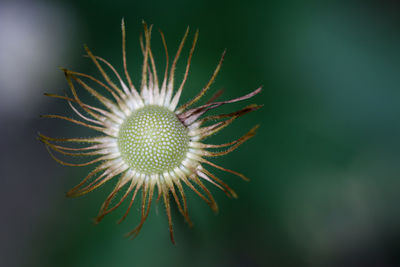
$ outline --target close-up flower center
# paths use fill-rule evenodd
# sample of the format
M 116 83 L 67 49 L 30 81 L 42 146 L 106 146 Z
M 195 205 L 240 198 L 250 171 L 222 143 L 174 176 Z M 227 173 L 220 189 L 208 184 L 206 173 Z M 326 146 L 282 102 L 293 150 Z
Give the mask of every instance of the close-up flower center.
M 170 201 L 175 201 L 177 208 L 190 227 L 192 223 L 188 211 L 185 187 L 190 189 L 209 205 L 214 212 L 218 212 L 218 206 L 211 192 L 203 182 L 210 183 L 224 191 L 227 196 L 236 198 L 237 194 L 221 179 L 215 176 L 209 168 L 214 168 L 237 176 L 247 181 L 247 177 L 240 173 L 218 165 L 207 159 L 229 154 L 255 135 L 258 124 L 236 140 L 218 144 L 202 143 L 205 139 L 219 132 L 238 118 L 252 111 L 259 109 L 261 105 L 252 104 L 230 113 L 206 115 L 206 113 L 223 105 L 237 102 L 251 98 L 261 92 L 261 87 L 245 95 L 225 100 L 215 101 L 221 96 L 223 89 L 216 92 L 203 104 L 198 103 L 210 88 L 221 68 L 225 55 L 225 50 L 208 81 L 197 94 L 186 103 L 180 103 L 180 98 L 188 77 L 192 58 L 198 37 L 198 30 L 194 35 L 182 81 L 176 86 L 174 77 L 177 63 L 189 33 L 189 26 L 185 32 L 171 65 L 164 35 L 160 30 L 161 39 L 165 50 L 166 63 L 162 82 L 157 75 L 157 68 L 151 48 L 151 35 L 152 27 L 144 23 L 144 35 L 140 39 L 143 56 L 141 81 L 132 81 L 127 68 L 125 23 L 122 19 L 122 50 L 123 76 L 105 59 L 95 55 L 85 46 L 87 55 L 97 67 L 104 81 L 100 81 L 93 76 L 71 70 L 63 69 L 66 78 L 72 94 L 60 95 L 49 93 L 45 95 L 50 97 L 67 101 L 77 118 L 54 114 L 42 115 L 46 118 L 59 119 L 94 130 L 101 133 L 93 137 L 65 138 L 56 138 L 39 134 L 39 140 L 43 142 L 53 159 L 65 166 L 86 166 L 97 164 L 80 183 L 66 193 L 67 197 L 76 197 L 84 195 L 114 179 L 115 186 L 101 206 L 96 222 L 100 222 L 105 216 L 120 206 L 126 198 L 130 198 L 129 204 L 119 223 L 125 219 L 134 204 L 136 196 L 141 195 L 140 211 L 141 216 L 140 223 L 126 235 L 134 239 L 140 231 L 149 213 L 155 189 L 158 193 L 157 200 L 162 199 L 166 210 L 171 241 L 174 243 L 171 206 Z M 81 90 L 85 90 L 102 104 L 102 108 L 83 102 L 80 97 Z M 59 158 L 55 153 L 75 157 L 90 157 L 86 162 L 69 162 Z M 86 81 L 96 85 L 93 89 Z M 97 87 L 107 90 L 98 91 Z M 114 73 L 112 78 L 107 73 Z M 113 82 L 113 78 L 119 82 Z M 119 197 L 119 201 L 114 200 Z
M 126 163 L 133 169 L 138 172 L 148 174 L 155 174 L 164 172 L 172 169 L 180 165 L 185 156 L 188 149 L 189 139 L 186 127 L 178 120 L 175 114 L 166 108 L 155 105 L 148 105 L 133 112 L 125 121 L 121 126 L 118 137 L 118 146 L 121 154 Z

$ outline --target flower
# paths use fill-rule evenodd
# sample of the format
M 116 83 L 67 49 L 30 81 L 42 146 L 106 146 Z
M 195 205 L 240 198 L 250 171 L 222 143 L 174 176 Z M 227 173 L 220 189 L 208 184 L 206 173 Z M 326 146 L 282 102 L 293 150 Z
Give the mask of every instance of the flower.
M 164 35 L 160 32 L 166 55 L 166 64 L 163 81 L 160 86 L 150 42 L 152 26 L 148 27 L 144 22 L 144 38 L 140 38 L 141 49 L 144 57 L 140 89 L 136 89 L 127 70 L 125 34 L 125 25 L 122 19 L 122 52 L 123 66 L 126 82 L 109 62 L 95 55 L 85 46 L 87 55 L 97 67 L 105 81 L 105 83 L 89 75 L 65 69 L 63 70 L 73 96 L 50 94 L 45 95 L 67 101 L 79 119 L 58 115 L 45 115 L 41 117 L 65 120 L 97 131 L 101 135 L 90 138 L 54 138 L 39 134 L 39 138 L 45 145 L 53 159 L 65 166 L 86 166 L 99 163 L 79 184 L 67 192 L 67 196 L 75 197 L 83 195 L 99 187 L 110 180 L 117 180 L 115 187 L 101 206 L 96 222 L 120 206 L 123 201 L 132 193 L 127 210 L 120 221 L 124 220 L 132 206 L 137 194 L 141 191 L 142 196 L 140 224 L 126 235 L 134 237 L 138 234 L 148 216 L 153 197 L 154 189 L 158 190 L 157 200 L 162 197 L 166 210 L 171 240 L 174 244 L 170 202 L 170 195 L 174 199 L 179 210 L 188 224 L 192 225 L 188 212 L 187 204 L 183 184 L 191 189 L 210 206 L 213 211 L 217 212 L 217 205 L 212 195 L 203 182 L 208 182 L 223 190 L 230 197 L 237 197 L 236 193 L 225 183 L 210 172 L 207 165 L 227 172 L 248 180 L 243 174 L 217 165 L 205 158 L 221 156 L 231 152 L 254 135 L 258 126 L 253 128 L 237 140 L 218 145 L 202 143 L 204 139 L 218 132 L 246 113 L 259 109 L 260 105 L 252 104 L 232 113 L 202 117 L 206 112 L 222 105 L 248 99 L 259 93 L 261 88 L 241 97 L 230 100 L 215 102 L 223 91 L 219 91 L 204 104 L 190 108 L 204 96 L 217 76 L 225 55 L 225 51 L 210 79 L 195 97 L 186 103 L 178 107 L 178 103 L 188 75 L 192 57 L 198 37 L 198 31 L 196 31 L 188 57 L 183 79 L 174 94 L 174 75 L 177 62 L 189 32 L 188 27 L 181 41 L 169 71 L 168 66 L 168 53 Z M 100 108 L 82 102 L 77 92 L 75 84 L 79 85 L 97 99 L 104 107 Z M 53 152 L 68 156 L 89 156 L 95 158 L 83 163 L 70 163 L 56 157 Z M 84 81 L 90 81 L 107 90 L 110 96 L 104 96 Z M 105 64 L 118 80 L 119 85 L 115 84 L 103 68 Z M 221 151 L 210 151 L 218 148 L 227 148 Z M 117 194 L 122 194 L 119 200 L 115 200 Z M 207 125 L 203 125 L 211 121 L 218 121 Z M 69 143 L 68 147 L 58 143 Z

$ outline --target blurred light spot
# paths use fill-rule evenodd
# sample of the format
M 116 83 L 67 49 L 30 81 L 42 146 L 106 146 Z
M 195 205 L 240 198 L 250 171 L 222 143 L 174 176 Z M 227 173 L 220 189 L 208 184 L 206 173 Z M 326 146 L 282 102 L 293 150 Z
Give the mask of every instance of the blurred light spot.
M 26 116 L 45 99 L 41 93 L 51 86 L 54 86 L 54 71 L 59 64 L 63 62 L 61 58 L 66 56 L 66 51 L 71 38 L 70 32 L 73 27 L 71 16 L 68 8 L 51 3 L 46 3 L 38 1 L 8 1 L 4 2 L 0 2 L 0 115 Z

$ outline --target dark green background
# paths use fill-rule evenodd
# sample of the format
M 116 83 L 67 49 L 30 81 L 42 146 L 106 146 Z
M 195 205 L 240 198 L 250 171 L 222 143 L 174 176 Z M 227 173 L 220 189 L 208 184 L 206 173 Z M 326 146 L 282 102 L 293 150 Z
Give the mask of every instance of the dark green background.
M 58 17 L 69 26 L 65 31 L 63 42 L 68 42 L 64 57 L 44 70 L 57 81 L 43 84 L 37 95 L 43 92 L 61 93 L 68 88 L 58 65 L 101 77 L 88 59 L 82 57 L 84 42 L 96 54 L 109 60 L 121 71 L 121 42 L 120 23 L 123 16 L 127 25 L 128 67 L 137 85 L 142 63 L 138 37 L 142 29 L 141 20 L 154 25 L 153 48 L 160 74 L 164 66 L 164 55 L 157 29 L 162 29 L 166 36 L 170 54 L 174 54 L 187 25 L 192 28 L 189 41 L 198 27 L 200 34 L 183 100 L 189 99 L 207 82 L 223 50 L 227 47 L 227 55 L 222 70 L 212 88 L 212 92 L 225 87 L 224 99 L 241 96 L 263 84 L 263 92 L 245 103 L 233 104 L 220 110 L 231 111 L 251 103 L 265 104 L 263 108 L 242 118 L 208 141 L 216 143 L 236 139 L 257 123 L 261 125 L 257 135 L 232 154 L 215 160 L 217 164 L 240 171 L 252 179 L 247 183 L 232 175 L 216 171 L 240 195 L 238 200 L 228 199 L 222 191 L 210 187 L 220 207 L 220 213 L 215 216 L 203 201 L 188 190 L 189 211 L 195 226 L 189 230 L 174 205 L 173 212 L 176 246 L 171 244 L 163 204 L 153 205 L 148 219 L 139 236 L 133 242 L 122 236 L 137 224 L 139 216 L 138 207 L 134 208 L 126 221 L 120 225 L 114 224 L 124 212 L 124 207 L 105 218 L 98 226 L 91 222 L 112 187 L 111 183 L 79 199 L 66 199 L 63 194 L 82 179 L 89 169 L 63 167 L 52 161 L 35 137 L 37 131 L 56 136 L 89 136 L 91 132 L 59 122 L 37 119 L 39 113 L 72 113 L 64 103 L 48 99 L 27 119 L 18 121 L 23 127 L 11 126 L 5 131 L 4 146 L 11 151 L 15 146 L 19 155 L 31 155 L 21 160 L 17 155 L 8 161 L 15 168 L 23 168 L 22 162 L 35 162 L 25 167 L 36 171 L 12 178 L 22 181 L 7 199 L 23 199 L 10 208 L 16 222 L 19 212 L 24 215 L 19 225 L 12 220 L 3 222 L 12 234 L 5 257 L 9 262 L 29 266 L 326 266 L 398 266 L 400 243 L 399 179 L 400 169 L 400 28 L 399 5 L 394 1 L 224 1 L 97 1 L 41 1 L 41 5 L 57 6 L 59 12 L 64 10 L 70 15 Z M 181 79 L 189 46 L 187 45 L 177 71 L 177 80 Z M 12 116 L 3 116 L 10 124 Z M 25 133 L 14 132 L 12 127 Z M 93 104 L 94 98 L 86 98 Z

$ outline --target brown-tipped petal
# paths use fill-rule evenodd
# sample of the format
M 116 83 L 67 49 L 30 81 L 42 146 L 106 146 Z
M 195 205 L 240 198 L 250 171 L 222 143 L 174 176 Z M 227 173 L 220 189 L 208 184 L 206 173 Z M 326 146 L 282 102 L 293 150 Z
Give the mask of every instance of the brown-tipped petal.
M 174 59 L 172 64 L 168 82 L 166 95 L 165 99 L 164 106 L 169 106 L 172 95 L 174 84 L 174 78 L 176 65 L 181 53 L 183 47 L 189 32 L 189 26 L 188 26 L 183 37 L 181 41 Z
M 56 157 L 51 151 L 49 146 L 47 145 L 45 145 L 47 150 L 48 150 L 49 155 L 57 162 L 62 165 L 66 166 L 81 167 L 90 165 L 101 161 L 106 159 L 107 158 L 106 156 L 100 157 L 91 161 L 83 163 L 69 163 L 61 160 Z
M 224 168 L 213 163 L 205 159 L 201 158 L 200 157 L 200 161 L 211 166 L 216 168 L 233 174 L 241 178 L 246 181 L 250 181 L 251 180 L 242 174 L 232 170 Z
M 76 93 L 74 93 L 75 89 L 71 81 L 70 82 L 70 78 L 72 78 L 85 87 L 90 87 L 85 83 L 80 79 L 76 77 L 79 76 L 87 78 L 95 82 L 106 89 L 114 98 L 117 102 L 119 104 L 123 103 L 122 102 L 120 96 L 117 95 L 113 90 L 103 83 L 93 77 L 89 75 L 64 69 L 65 76 L 74 95 L 76 99 L 77 97 Z M 96 91 L 92 89 L 96 93 L 104 99 L 105 97 L 100 95 Z M 111 103 L 108 99 L 106 100 Z M 98 99 L 101 101 L 103 100 Z
M 158 191 L 158 195 L 156 201 L 158 202 L 161 197 L 162 193 L 162 190 L 159 175 L 156 180 L 156 183 Z
M 67 76 L 68 76 L 72 75 L 86 78 L 94 82 L 102 87 L 112 94 L 115 93 L 111 88 L 102 82 L 90 75 L 83 73 L 70 70 L 66 69 L 62 69 Z
M 228 197 L 231 197 L 229 192 L 223 187 L 214 181 L 210 178 L 204 173 L 200 171 L 197 171 L 196 174 L 201 178 L 207 181 L 220 189 L 225 192 Z
M 180 212 L 185 219 L 188 224 L 191 225 L 192 225 L 192 223 L 187 215 L 187 214 L 182 207 L 179 199 L 178 195 L 177 195 L 173 185 L 169 187 L 169 189 L 171 192 L 176 203 L 178 207 L 179 212 Z
M 142 223 L 144 221 L 146 205 L 146 202 L 149 189 L 149 184 L 146 180 L 144 183 L 144 187 L 142 189 L 142 195 L 141 212 L 141 220 L 138 226 L 133 230 L 126 234 L 127 237 L 130 237 L 136 233 L 138 228 Z
M 263 105 L 251 104 L 242 109 L 231 113 L 225 114 L 216 115 L 208 116 L 199 120 L 202 123 L 212 120 L 218 120 L 224 118 L 228 118 L 236 116 L 239 117 L 244 115 L 250 112 L 255 111 L 263 107 Z
M 148 61 L 149 51 L 150 45 L 150 41 L 151 35 L 152 25 L 148 28 L 146 23 L 144 21 L 143 23 L 145 39 L 145 46 L 143 51 L 144 57 L 142 72 L 141 90 L 140 90 L 142 94 L 143 90 L 143 89 L 147 88 L 147 81 Z
M 139 42 L 143 57 L 144 55 L 145 57 L 146 51 L 144 43 L 143 38 L 143 37 L 142 33 L 140 33 L 139 38 Z
M 228 149 L 223 151 L 218 152 L 204 151 L 204 150 L 199 153 L 202 155 L 208 157 L 213 157 L 225 155 L 233 151 L 237 148 L 242 144 L 254 136 L 255 133 L 254 133 L 253 129 L 257 127 L 256 125 L 249 133 L 237 140 L 236 144 L 232 146 Z
M 182 214 L 189 224 L 191 224 L 190 220 L 187 220 L 188 219 L 187 215 L 181 205 L 178 195 L 177 195 L 175 190 L 173 178 L 167 173 L 164 174 L 165 183 L 166 181 L 167 190 L 169 190 L 172 194 L 175 201 L 178 207 L 179 212 Z
M 199 31 L 197 30 L 195 34 L 195 36 L 193 40 L 192 46 L 190 50 L 187 62 L 185 73 L 183 79 L 179 88 L 171 102 L 170 107 L 169 105 L 170 110 L 175 110 L 176 107 L 179 101 L 182 91 L 187 79 L 191 63 L 191 61 L 194 51 L 197 42 Z
M 65 194 L 68 196 L 70 196 L 70 193 L 68 192 L 74 192 L 84 185 L 84 184 L 96 174 L 103 170 L 107 169 L 112 164 L 109 162 L 104 162 L 98 166 L 92 171 L 78 184 L 71 189 Z
M 151 87 L 153 90 L 153 94 L 155 98 L 159 96 L 159 83 L 157 74 L 156 67 L 152 51 L 151 52 L 151 47 L 149 47 L 149 57 L 152 69 L 153 77 L 153 86 Z
M 142 186 L 144 182 L 145 177 L 144 175 L 140 175 L 139 180 L 136 187 L 131 199 L 131 200 L 127 209 L 125 213 L 119 221 L 117 222 L 118 224 L 125 220 L 125 219 L 129 213 L 129 212 L 136 197 L 137 193 Z
M 218 64 L 212 76 L 209 81 L 203 89 L 191 100 L 180 107 L 178 109 L 176 112 L 178 114 L 182 113 L 182 112 L 190 106 L 197 102 L 207 91 L 211 85 L 214 81 L 222 65 L 226 53 L 226 49 L 222 54 L 222 55 Z
M 121 91 L 111 80 L 99 63 L 96 58 L 89 49 L 87 45 L 84 45 L 85 51 L 86 49 L 87 54 L 92 60 L 93 62 L 99 70 L 101 74 L 103 77 L 107 82 L 116 92 L 120 93 Z
M 120 166 L 124 164 L 119 164 L 121 165 L 118 165 L 112 169 L 108 169 L 102 174 L 92 182 L 90 184 L 83 188 L 74 192 L 67 192 L 70 194 L 67 196 L 76 197 L 81 196 L 86 194 L 96 189 L 107 182 L 120 174 L 126 170 L 128 168 L 124 166 Z
M 95 224 L 99 223 L 104 216 L 102 216 L 103 213 L 105 209 L 107 209 L 110 203 L 115 197 L 115 196 L 122 188 L 126 183 L 127 182 L 126 180 L 124 184 L 122 184 L 122 178 L 121 176 L 114 188 L 103 203 L 102 204 L 98 215 L 94 220 Z
M 159 30 L 162 41 L 164 47 L 166 59 L 166 64 L 165 68 L 163 81 L 161 87 L 159 99 L 158 105 L 163 105 L 165 97 L 166 91 L 166 87 L 168 76 L 169 57 L 168 52 L 167 43 L 166 45 L 165 37 L 162 31 L 160 30 Z
M 114 122 L 120 124 L 124 121 L 119 117 L 118 117 L 111 113 L 99 108 L 91 106 L 82 102 L 78 103 L 79 102 L 75 99 L 65 96 L 58 95 L 54 94 L 46 93 L 43 95 L 54 98 L 61 99 L 72 102 L 77 103 L 81 106 L 85 108 L 87 108 L 100 114 Z M 100 115 L 97 116 L 101 117 Z
M 136 90 L 133 84 L 127 69 L 126 50 L 126 40 L 125 23 L 123 18 L 121 22 L 122 40 L 122 48 L 123 60 L 123 64 L 125 76 L 128 82 L 129 86 L 131 90 Z
M 175 185 L 177 186 L 180 194 L 183 201 L 183 207 L 184 215 L 183 215 L 186 221 L 189 225 L 191 227 L 194 225 L 190 219 L 188 212 L 187 201 L 182 185 L 179 180 L 174 180 Z
M 154 102 L 154 76 L 150 67 L 149 65 L 148 67 L 148 82 L 147 95 L 146 102 L 150 104 L 153 104 Z M 150 56 L 150 51 L 149 54 Z
M 217 91 L 205 104 L 209 104 L 213 102 L 217 99 L 224 93 L 224 89 L 221 89 Z
M 201 112 L 203 112 L 200 114 L 204 114 L 206 110 L 207 111 L 218 107 L 225 104 L 233 103 L 251 98 L 252 97 L 261 92 L 262 88 L 263 87 L 259 87 L 259 88 L 250 93 L 240 97 L 233 99 L 225 101 L 216 102 L 205 104 L 196 108 L 191 109 L 186 111 L 183 113 L 178 115 L 179 119 L 183 121 L 189 117 L 196 114 L 196 115 Z
M 39 134 L 38 140 L 48 145 L 55 147 L 61 150 L 74 151 L 80 151 L 95 150 L 99 151 L 103 149 L 108 148 L 115 146 L 115 144 L 103 143 L 95 145 L 84 147 L 74 148 L 76 147 L 68 147 L 56 145 L 52 143 L 50 143 L 50 141 L 57 142 L 53 139 L 55 138 L 50 138 L 41 134 Z
M 70 101 L 68 101 L 68 103 L 71 108 L 78 116 L 87 121 L 95 124 L 105 126 L 103 122 L 97 120 L 91 119 L 87 117 L 82 114 L 74 107 Z
M 197 175 L 192 175 L 190 178 L 199 186 L 202 188 L 202 189 L 207 195 L 211 205 L 210 206 L 212 210 L 214 213 L 218 213 L 218 206 L 213 196 L 206 186 L 204 185 L 198 177 Z
M 233 198 L 237 198 L 237 196 L 236 192 L 232 189 L 224 182 L 218 178 L 213 174 L 207 170 L 203 167 L 201 168 L 201 172 L 207 176 L 211 179 L 215 181 L 224 187 L 230 194 Z
M 110 135 L 115 137 L 116 133 L 113 132 L 115 131 L 109 131 L 112 130 L 104 127 L 102 127 L 94 126 L 65 116 L 58 115 L 54 115 L 50 114 L 52 115 L 43 115 L 40 117 L 47 118 L 55 118 L 65 120 L 74 123 L 78 125 L 84 126 L 91 129 Z
M 144 203 L 142 206 L 142 217 L 140 222 L 138 226 L 133 230 L 126 235 L 134 238 L 138 235 L 144 223 L 148 216 L 150 209 L 152 201 L 154 190 L 155 185 L 155 181 L 151 179 L 149 189 L 146 189 L 146 193 L 145 191 L 146 195 L 148 190 L 148 198 L 146 208 L 144 206 L 145 202 L 146 204 L 146 199 L 145 195 L 143 196 L 144 202 Z M 144 213 L 144 209 L 146 210 Z
M 70 77 L 72 78 L 86 90 L 101 102 L 101 103 L 115 114 L 124 119 L 125 115 L 121 110 L 122 109 L 126 108 L 125 104 L 119 99 L 117 102 L 119 106 L 117 106 L 111 101 L 107 98 L 100 94 L 80 79 L 74 75 L 70 72 L 68 72 Z
M 195 111 L 189 116 L 178 115 L 178 117 L 185 126 L 189 126 L 193 124 L 194 122 L 198 122 L 198 120 L 197 119 L 204 114 L 209 110 L 219 107 L 215 105 L 213 106 L 209 106 L 205 108 L 193 110 Z M 185 113 L 184 115 L 186 115 Z
M 201 140 L 216 133 L 220 131 L 224 128 L 231 124 L 237 117 L 238 116 L 236 116 L 232 118 L 219 123 L 214 124 L 210 126 L 200 128 L 196 130 L 190 132 L 189 135 L 196 135 L 200 138 L 198 139 Z
M 39 133 L 39 137 L 48 140 L 58 142 L 66 142 L 85 143 L 105 143 L 109 141 L 110 139 L 110 137 L 106 137 L 102 136 L 90 138 L 55 138 L 47 136 L 44 135 Z
M 78 73 L 66 70 L 65 69 L 66 77 L 70 77 L 73 79 L 87 91 L 92 95 L 101 103 L 110 110 L 118 114 L 119 113 L 114 111 L 118 110 L 117 106 L 109 99 L 96 91 L 87 84 L 77 77 L 77 76 L 81 76 L 85 77 L 90 75 L 81 74 L 83 75 L 78 75 L 76 74 Z M 111 90 L 110 88 L 103 84 L 105 88 L 109 88 L 106 90 Z M 93 78 L 95 80 L 101 83 L 101 82 Z
M 91 176 L 87 177 L 77 185 L 69 191 L 66 194 L 67 197 L 75 197 L 83 195 L 91 191 L 92 191 L 101 185 L 105 183 L 105 182 L 119 174 L 125 170 L 126 170 L 126 166 L 122 166 L 124 165 L 122 161 L 114 161 L 109 165 L 113 166 L 105 169 L 103 168 L 99 170 L 95 169 L 96 170 L 97 170 L 94 174 L 104 169 L 104 172 L 86 186 L 83 189 L 82 187 L 88 180 L 90 178 L 94 175 L 92 174 Z M 101 178 L 106 177 L 103 179 Z M 99 183 L 97 182 L 102 181 Z
M 96 58 L 108 66 L 120 82 L 123 83 L 123 81 L 119 74 L 116 70 L 112 65 L 112 64 L 108 62 L 108 61 L 101 57 L 97 56 L 95 56 Z M 117 91 L 117 92 L 122 99 L 123 99 L 127 98 L 125 97 L 131 95 L 131 93 L 126 86 L 122 88 L 124 92 L 123 92 L 120 90 Z
M 176 172 L 179 176 L 182 181 L 193 191 L 203 200 L 210 206 L 211 209 L 212 205 L 211 201 L 196 189 L 186 177 L 186 175 L 180 172 Z
M 109 153 L 108 149 L 97 149 L 96 151 L 84 152 L 67 152 L 64 150 L 71 151 L 82 151 L 82 149 L 71 148 L 57 145 L 51 143 L 47 140 L 39 137 L 39 140 L 45 144 L 47 146 L 48 146 L 55 151 L 60 153 L 64 155 L 73 156 L 89 156 L 102 155 L 109 154 Z
M 171 241 L 174 245 L 175 243 L 173 231 L 173 227 L 171 213 L 169 198 L 169 193 L 167 189 L 164 189 L 163 192 L 163 198 L 166 210 L 168 221 L 170 236 Z
M 79 106 L 83 109 L 90 115 L 97 120 L 101 122 L 104 122 L 106 118 L 103 116 L 99 115 L 94 112 L 83 103 L 79 98 L 77 94 L 74 86 L 71 80 L 70 74 L 65 70 L 64 69 L 64 73 L 68 84 L 74 97 L 74 101 L 68 101 L 68 102 L 73 110 L 79 115 L 79 112 L 73 107 L 71 103 L 74 102 L 78 103 Z
M 238 139 L 228 143 L 220 144 L 217 145 L 213 144 L 205 144 L 201 142 L 191 142 L 190 146 L 194 148 L 220 148 L 230 146 L 235 144 L 239 142 L 243 139 L 248 138 L 249 135 L 250 137 L 250 138 L 254 136 L 256 131 L 259 127 L 259 125 L 256 125 L 249 131 L 244 135 Z
M 58 149 L 70 151 L 82 151 L 93 150 L 97 150 L 102 149 L 108 147 L 105 145 L 95 145 L 87 147 L 74 148 L 72 147 L 67 147 L 51 144 L 52 145 L 55 147 L 59 148 Z M 43 139 L 39 141 L 46 140 L 44 139 Z M 110 146 L 109 144 L 108 146 Z
M 129 187 L 125 193 L 121 198 L 117 204 L 116 204 L 111 208 L 107 209 L 112 199 L 112 198 L 108 201 L 106 205 L 103 209 L 101 213 L 96 217 L 96 222 L 100 222 L 104 217 L 106 215 L 118 208 L 123 202 L 126 198 L 132 191 L 134 188 L 136 184 L 134 181 L 131 181 L 131 183 Z
M 126 174 L 120 178 L 117 184 L 114 188 L 112 192 L 111 192 L 103 203 L 99 211 L 99 213 L 95 220 L 96 223 L 100 222 L 104 217 L 104 216 L 118 208 L 123 202 L 129 194 L 133 189 L 136 183 L 136 180 L 132 179 L 125 179 L 130 175 L 128 170 L 128 172 L 124 173 Z M 111 202 L 115 197 L 125 186 L 129 181 L 130 183 L 128 189 L 126 190 L 124 194 L 120 199 L 117 204 L 110 208 L 108 208 Z
M 218 127 L 223 125 L 225 123 L 223 122 L 217 122 L 215 124 L 200 128 L 195 129 L 191 131 L 188 132 L 189 136 L 196 137 L 200 136 L 204 133 L 208 132 Z

